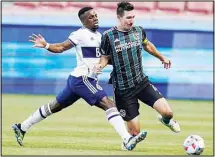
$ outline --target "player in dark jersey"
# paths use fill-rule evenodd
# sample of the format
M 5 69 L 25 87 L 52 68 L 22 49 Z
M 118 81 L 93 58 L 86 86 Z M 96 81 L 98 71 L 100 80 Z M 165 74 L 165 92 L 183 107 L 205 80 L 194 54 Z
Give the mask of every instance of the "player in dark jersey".
M 134 20 L 135 16 L 134 9 L 133 5 L 128 2 L 122 2 L 118 4 L 117 13 L 117 17 L 119 21 L 119 25 L 108 30 L 103 33 L 101 45 L 101 50 L 102 56 L 99 64 L 95 66 L 95 72 L 100 72 L 110 61 L 113 64 L 112 81 L 114 88 L 114 97 L 116 105 L 123 118 L 127 123 L 128 129 L 131 134 L 135 135 L 140 132 L 140 126 L 138 118 L 139 112 L 139 106 L 138 99 L 155 109 L 159 114 L 158 119 L 164 124 L 169 127 L 172 131 L 176 132 L 180 132 L 180 127 L 178 123 L 172 119 L 173 117 L 173 113 L 169 105 L 166 100 L 162 95 L 150 82 L 147 76 L 144 74 L 142 64 L 142 49 L 146 50 L 150 54 L 154 56 L 160 60 L 166 69 L 170 68 L 171 64 L 170 60 L 163 56 L 147 38 L 144 29 L 140 26 L 134 26 Z
M 94 9 L 90 7 L 85 7 L 79 10 L 78 15 L 83 25 L 83 27 L 76 31 L 72 33 L 66 41 L 61 43 L 53 44 L 48 44 L 45 40 L 41 35 L 34 35 L 30 37 L 30 41 L 34 43 L 34 47 L 47 48 L 50 52 L 57 53 L 61 53 L 66 50 L 76 47 L 76 53 L 79 53 L 79 58 L 82 65 L 77 65 L 77 68 L 70 75 L 67 80 L 67 83 L 64 89 L 59 93 L 54 101 L 50 103 L 46 104 L 42 106 L 24 121 L 18 124 L 14 124 L 12 127 L 14 131 L 17 142 L 22 146 L 23 144 L 23 139 L 25 135 L 27 130 L 32 126 L 48 117 L 53 114 L 59 112 L 64 109 L 76 102 L 78 99 L 82 98 L 90 105 L 99 107 L 104 111 L 109 122 L 120 136 L 123 140 L 124 145 L 127 150 L 131 150 L 135 147 L 139 140 L 145 139 L 147 133 L 144 131 L 134 137 L 129 134 L 127 130 L 123 120 L 115 106 L 114 102 L 109 99 L 104 91 L 98 84 L 98 83 L 91 73 L 88 73 L 89 69 L 93 69 L 94 65 L 94 60 L 98 60 L 96 63 L 100 62 L 98 58 L 96 48 L 100 46 L 101 41 L 101 37 L 100 33 L 96 31 L 98 28 L 98 20 L 97 15 Z M 94 56 L 93 60 L 88 58 L 87 56 Z M 83 51 L 89 47 L 91 48 L 87 51 Z M 94 38 L 94 41 L 89 39 Z

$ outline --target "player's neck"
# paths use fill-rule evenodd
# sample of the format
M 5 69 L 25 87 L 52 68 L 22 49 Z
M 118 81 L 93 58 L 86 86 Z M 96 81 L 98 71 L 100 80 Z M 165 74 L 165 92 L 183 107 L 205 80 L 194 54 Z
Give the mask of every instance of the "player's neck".
M 119 25 L 115 27 L 117 30 L 124 32 L 129 32 L 132 28 L 128 30 Z
M 97 29 L 91 28 L 90 28 L 83 26 L 85 28 L 94 33 L 95 33 Z

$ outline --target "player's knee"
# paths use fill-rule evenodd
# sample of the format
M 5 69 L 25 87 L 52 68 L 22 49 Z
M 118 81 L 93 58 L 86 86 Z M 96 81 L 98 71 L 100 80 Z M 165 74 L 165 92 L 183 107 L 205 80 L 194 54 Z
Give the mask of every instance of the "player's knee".
M 105 104 L 105 105 L 107 108 L 108 109 L 115 107 L 116 107 L 114 103 L 114 102 L 109 99 L 108 99 L 106 103 Z
M 173 112 L 172 111 L 168 111 L 164 113 L 163 117 L 170 119 L 173 117 Z
M 49 104 L 50 109 L 52 113 L 55 113 L 61 111 L 63 109 L 62 105 L 60 105 L 56 100 L 50 103 Z
M 114 102 L 107 97 L 104 97 L 101 101 L 99 105 L 102 109 L 107 110 L 111 108 L 115 107 L 115 106 Z

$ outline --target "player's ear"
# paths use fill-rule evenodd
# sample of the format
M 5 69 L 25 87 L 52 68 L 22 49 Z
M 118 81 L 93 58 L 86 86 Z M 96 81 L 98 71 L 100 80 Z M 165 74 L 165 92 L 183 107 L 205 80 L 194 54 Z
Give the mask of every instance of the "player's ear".
M 121 16 L 119 15 L 117 15 L 117 17 L 120 21 Z
M 86 23 L 85 21 L 87 21 L 83 18 L 81 21 L 81 22 L 84 26 Z
M 80 18 L 81 23 L 84 25 L 85 23 L 85 16 L 83 15 L 81 15 Z

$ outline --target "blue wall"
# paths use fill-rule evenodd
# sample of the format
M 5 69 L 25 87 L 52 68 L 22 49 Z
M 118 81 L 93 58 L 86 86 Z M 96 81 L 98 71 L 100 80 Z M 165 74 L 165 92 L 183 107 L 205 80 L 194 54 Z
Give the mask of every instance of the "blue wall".
M 2 89 L 4 93 L 21 93 L 44 94 L 56 94 L 62 89 L 70 72 L 75 67 L 76 63 L 74 50 L 69 51 L 62 54 L 52 54 L 43 49 L 35 49 L 31 48 L 32 44 L 28 42 L 28 38 L 32 33 L 37 34 L 42 34 L 48 42 L 52 43 L 64 41 L 72 31 L 76 30 L 80 27 L 61 26 L 19 25 L 14 25 L 2 24 L 2 79 L 3 87 Z M 144 52 L 143 53 L 143 65 L 146 74 L 150 76 L 151 81 L 160 89 L 162 94 L 168 98 L 203 99 L 213 99 L 213 32 L 205 31 L 190 31 L 166 30 L 146 29 L 147 35 L 150 41 L 152 41 L 161 52 L 172 60 L 173 66 L 170 70 L 165 70 L 157 59 Z M 110 95 L 112 95 L 111 86 L 106 84 L 111 68 L 111 67 L 105 69 L 104 73 L 101 76 L 101 82 L 106 91 Z M 103 27 L 99 29 L 101 33 L 108 28 Z
M 198 31 L 170 30 L 166 30 L 146 29 L 147 35 L 150 40 L 158 47 L 177 48 L 204 48 L 202 49 L 208 48 L 213 49 L 213 32 L 209 31 Z M 28 42 L 28 38 L 32 33 L 45 35 L 43 36 L 47 38 L 48 42 L 59 42 L 65 40 L 71 32 L 76 30 L 80 27 L 66 26 L 43 26 L 39 25 L 35 26 L 29 25 L 11 25 L 3 24 L 2 27 L 2 41 L 5 42 Z M 99 29 L 101 33 L 110 28 L 108 27 L 104 27 Z

